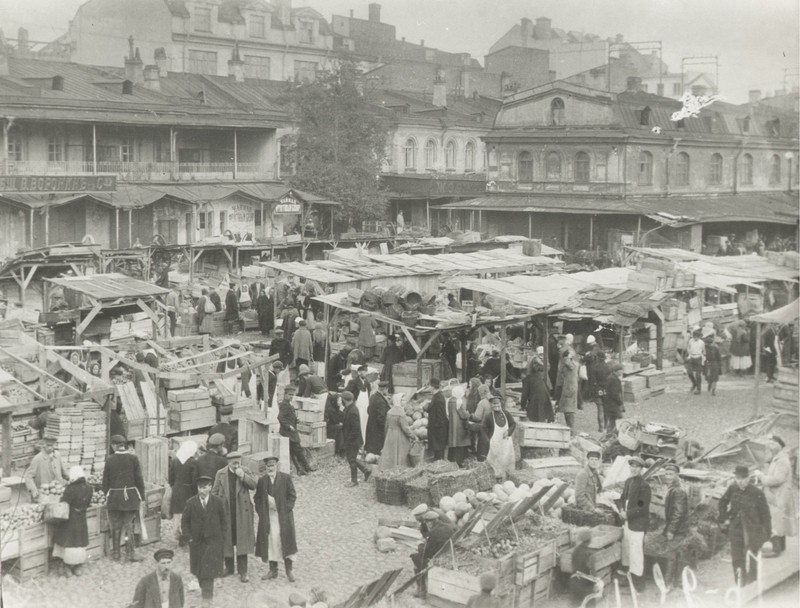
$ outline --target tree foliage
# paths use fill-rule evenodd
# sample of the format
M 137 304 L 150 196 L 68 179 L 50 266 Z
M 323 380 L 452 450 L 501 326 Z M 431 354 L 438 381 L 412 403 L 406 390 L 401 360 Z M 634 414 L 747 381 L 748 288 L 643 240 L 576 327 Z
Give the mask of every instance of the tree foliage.
M 344 62 L 335 70 L 318 75 L 316 81 L 297 84 L 287 94 L 285 100 L 293 113 L 297 129 L 296 141 L 293 149 L 296 172 L 289 185 L 344 203 L 337 218 L 357 224 L 365 220 L 384 219 L 386 211 L 386 196 L 381 192 L 379 177 L 386 146 L 386 125 L 383 119 L 368 103 L 359 90 L 359 72 L 352 63 Z

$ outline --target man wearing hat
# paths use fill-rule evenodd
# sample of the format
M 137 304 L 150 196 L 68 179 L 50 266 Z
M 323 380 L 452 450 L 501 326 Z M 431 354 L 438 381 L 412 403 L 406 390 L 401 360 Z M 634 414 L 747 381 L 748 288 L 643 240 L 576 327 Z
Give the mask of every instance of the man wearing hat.
M 240 453 L 234 451 L 227 454 L 228 466 L 217 472 L 211 492 L 222 501 L 228 525 L 224 531 L 224 550 L 226 575 L 234 575 L 234 558 L 241 582 L 248 583 L 248 554 L 253 552 L 255 544 L 253 513 L 250 491 L 256 489 L 257 479 L 248 469 L 242 466 Z
M 107 457 L 103 472 L 103 491 L 107 498 L 106 505 L 112 541 L 112 560 L 119 562 L 122 536 L 127 535 L 127 546 L 126 553 L 128 561 L 137 562 L 142 560 L 135 553 L 134 523 L 138 515 L 141 501 L 145 494 L 144 482 L 138 457 L 128 451 L 126 437 L 116 435 L 111 437 L 111 444 L 115 452 Z
M 236 288 L 234 283 L 229 283 L 229 288 L 226 294 L 225 301 L 225 309 L 224 322 L 226 333 L 234 333 L 234 331 L 238 329 L 239 317 L 239 301 L 236 292 Z
M 353 394 L 355 402 L 357 401 L 362 391 L 369 393 L 369 384 L 366 379 L 367 373 L 369 369 L 367 365 L 359 365 L 351 375 L 350 379 L 345 386 L 345 390 Z
M 360 366 L 366 364 L 367 359 L 363 351 L 358 346 L 358 334 L 352 334 L 347 336 L 347 344 L 349 349 L 347 357 L 347 364 L 348 368 L 352 368 L 354 366 Z
M 36 500 L 39 494 L 39 489 L 42 485 L 57 481 L 64 483 L 68 477 L 68 473 L 59 455 L 55 450 L 56 439 L 50 437 L 46 437 L 38 442 L 40 450 L 33 458 L 25 473 L 24 480 L 31 497 Z
M 419 543 L 417 552 L 410 555 L 415 572 L 418 576 L 416 597 L 423 598 L 427 597 L 427 573 L 422 573 L 428 566 L 429 561 L 445 546 L 457 528 L 450 522 L 445 523 L 437 512 L 433 510 L 429 510 L 422 515 L 423 523 L 427 530 L 423 542 Z
M 207 447 L 206 452 L 197 458 L 195 473 L 195 480 L 202 476 L 206 476 L 213 480 L 219 470 L 227 467 L 227 460 L 225 456 L 225 436 L 220 433 L 215 433 L 210 435 L 207 441 Z
M 350 468 L 351 476 L 350 488 L 358 485 L 358 469 L 364 474 L 364 480 L 368 481 L 372 471 L 357 458 L 363 443 L 360 414 L 355 402 L 354 395 L 348 391 L 343 391 L 340 396 L 344 408 L 342 422 L 342 445 Z
M 279 457 L 272 455 L 265 458 L 266 472 L 258 481 L 255 496 L 255 508 L 259 517 L 256 540 L 256 556 L 269 565 L 270 572 L 261 578 L 265 580 L 273 579 L 278 576 L 278 562 L 283 561 L 287 578 L 291 582 L 295 582 L 292 567 L 292 561 L 297 552 L 296 537 L 293 510 L 296 500 L 296 495 L 291 476 L 277 470 Z
M 444 452 L 448 445 L 449 427 L 447 416 L 447 405 L 445 397 L 441 389 L 441 384 L 439 378 L 433 377 L 429 380 L 429 385 L 433 392 L 428 412 L 428 446 L 433 453 L 433 460 L 440 460 L 444 459 Z
M 367 413 L 368 417 L 366 429 L 365 450 L 368 454 L 380 454 L 382 450 L 385 439 L 385 429 L 386 421 L 390 406 L 388 399 L 389 393 L 389 382 L 381 379 L 378 383 L 378 390 L 370 396 Z
M 231 416 L 233 412 L 233 405 L 224 405 L 218 407 L 218 423 L 209 430 L 209 436 L 216 434 L 221 434 L 225 439 L 224 445 L 227 451 L 233 451 L 238 449 L 238 429 L 231 424 Z
M 321 377 L 311 374 L 309 366 L 305 364 L 298 365 L 297 394 L 301 397 L 311 397 L 328 391 L 325 383 Z
M 747 466 L 741 465 L 735 468 L 735 480 L 728 488 L 719 501 L 719 514 L 718 521 L 721 526 L 727 525 L 731 549 L 731 558 L 735 581 L 742 587 L 757 580 L 757 560 L 748 555 L 758 556 L 764 543 L 770 538 L 772 530 L 772 521 L 769 506 L 764 492 L 750 483 L 750 472 Z
M 311 334 L 307 327 L 307 322 L 300 317 L 297 321 L 297 328 L 292 337 L 292 349 L 295 359 L 295 363 L 298 367 L 302 365 L 307 365 L 313 358 L 313 342 Z
M 184 608 L 184 587 L 182 579 L 179 575 L 172 571 L 174 553 L 171 549 L 162 548 L 155 551 L 154 556 L 157 565 L 155 570 L 141 578 L 136 587 L 133 600 L 128 608 Z
M 662 467 L 662 479 L 667 487 L 667 491 L 664 502 L 665 516 L 665 525 L 662 533 L 668 550 L 664 579 L 668 589 L 672 589 L 680 584 L 680 575 L 685 560 L 683 547 L 689 530 L 688 517 L 689 513 L 688 502 L 688 496 L 681 483 L 679 475 L 680 470 L 678 464 L 668 463 Z
M 608 366 L 609 372 L 605 382 L 605 386 L 603 400 L 603 409 L 605 421 L 605 429 L 606 433 L 616 433 L 616 420 L 621 419 L 624 411 L 622 382 L 623 372 L 623 366 L 617 362 L 613 362 Z
M 342 380 L 342 372 L 347 369 L 347 360 L 350 349 L 345 348 L 331 355 L 325 368 L 326 372 L 326 383 L 329 391 L 339 391 Z
M 587 454 L 587 464 L 575 477 L 575 507 L 586 512 L 594 512 L 597 510 L 596 499 L 597 494 L 602 488 L 602 481 L 599 472 L 601 461 L 601 454 L 597 451 L 589 451 Z
M 211 494 L 213 480 L 205 475 L 197 478 L 198 494 L 190 498 L 186 503 L 181 521 L 182 534 L 189 542 L 190 571 L 198 580 L 201 592 L 202 606 L 206 608 L 212 606 L 214 579 L 222 577 L 224 573 L 224 559 L 225 531 L 229 525 L 222 500 Z
M 271 340 L 269 351 L 269 356 L 278 355 L 278 359 L 282 364 L 284 369 L 288 369 L 288 366 L 292 363 L 293 357 L 292 345 L 284 336 L 285 331 L 281 328 L 275 328 L 274 333 L 275 337 Z
M 284 370 L 284 364 L 279 360 L 273 362 L 267 376 L 267 392 L 265 409 L 273 407 L 277 405 L 274 401 L 279 374 Z
M 290 457 L 295 466 L 298 476 L 302 476 L 312 471 L 306 457 L 305 449 L 301 445 L 299 433 L 297 429 L 297 416 L 292 401 L 296 394 L 296 390 L 294 386 L 287 386 L 284 391 L 284 396 L 279 405 L 278 418 L 280 435 L 289 439 L 289 445 Z
M 534 359 L 528 367 L 526 374 L 522 380 L 522 388 L 520 406 L 526 413 L 528 420 L 534 422 L 550 422 L 554 421 L 554 416 L 550 394 L 547 388 L 543 365 L 540 360 Z
M 493 591 L 497 585 L 497 575 L 493 572 L 487 572 L 480 575 L 479 581 L 481 592 L 470 597 L 467 603 L 467 608 L 501 608 L 501 604 L 499 599 L 492 596 Z
M 637 591 L 641 591 L 644 586 L 644 538 L 649 525 L 649 514 L 651 495 L 651 489 L 649 485 L 643 478 L 644 461 L 636 455 L 627 460 L 630 468 L 630 477 L 626 480 L 620 500 L 620 517 L 624 520 L 621 564 L 628 567 L 632 579 Z

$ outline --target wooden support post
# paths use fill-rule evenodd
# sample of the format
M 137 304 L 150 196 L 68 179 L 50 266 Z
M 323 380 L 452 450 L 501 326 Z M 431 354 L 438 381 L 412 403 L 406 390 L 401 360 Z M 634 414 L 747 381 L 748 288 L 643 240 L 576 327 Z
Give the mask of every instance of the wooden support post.
M 656 368 L 659 370 L 663 370 L 663 356 L 664 352 L 663 343 L 663 338 L 664 334 L 663 329 L 663 325 L 664 321 L 662 316 L 656 324 Z
M 38 382 L 38 392 L 43 395 L 46 395 L 48 374 L 46 373 L 47 363 L 47 354 L 44 346 L 40 344 L 37 349 L 38 351 L 38 366 L 41 371 Z
M 468 336 L 467 332 L 461 332 L 459 336 L 460 338 L 461 349 L 462 371 L 462 382 L 469 382 L 468 371 L 468 361 L 467 348 Z
M 2 448 L 1 452 L 3 476 L 8 476 L 11 472 L 13 448 L 12 412 L 8 411 L 2 413 Z
M 621 325 L 617 325 L 618 337 L 619 356 L 618 357 L 620 365 L 623 363 L 624 343 L 624 327 Z
M 532 214 L 528 213 L 528 238 L 531 239 L 532 237 Z
M 759 396 L 761 365 L 762 324 L 758 321 L 756 324 L 756 346 L 755 351 L 754 374 L 755 383 L 754 390 L 755 393 L 754 398 L 753 415 L 758 416 L 760 411 Z
M 430 233 L 431 229 L 430 208 L 429 200 L 427 198 L 426 201 L 426 215 L 427 227 Z
M 49 207 L 47 204 L 45 207 L 45 225 L 44 229 L 45 235 L 45 246 L 49 246 L 50 242 L 49 241 Z
M 238 159 L 238 142 L 237 131 L 235 128 L 233 131 L 233 180 L 237 179 Z
M 155 374 L 154 382 L 155 386 L 156 402 L 156 432 L 157 436 L 161 436 L 161 391 L 160 374 Z
M 478 209 L 478 232 L 482 234 L 482 210 Z
M 548 316 L 543 316 L 543 334 L 543 373 L 546 385 L 550 384 L 549 383 L 549 329 L 550 329 L 549 325 Z
M 101 361 L 101 378 L 104 382 L 109 383 L 110 381 L 110 359 L 106 351 L 100 351 Z
M 594 227 L 593 216 L 589 215 L 589 249 L 593 251 L 594 249 Z
M 92 125 L 92 174 L 95 175 L 97 174 L 97 146 L 96 125 L 94 122 Z
M 434 331 L 431 336 L 428 340 L 418 351 L 416 359 L 417 388 L 422 388 L 421 380 L 422 358 L 427 350 L 431 345 L 434 339 L 440 335 L 441 331 Z M 405 331 L 407 331 L 405 327 L 401 328 Z
M 29 235 L 28 244 L 30 248 L 34 248 L 34 211 L 35 210 L 31 209 L 29 215 Z
M 128 246 L 129 248 L 133 246 L 132 231 L 132 214 L 133 210 L 128 208 Z
M 87 315 L 81 323 L 77 326 L 75 331 L 76 337 L 76 344 L 80 344 L 80 337 L 87 328 L 94 318 L 101 312 L 102 308 L 102 304 L 98 303 L 94 307 Z
M 119 208 L 115 208 L 115 244 L 117 249 L 121 249 L 120 244 L 120 227 L 119 223 L 120 217 Z
M 500 389 L 504 400 L 506 395 L 505 390 L 506 381 L 507 343 L 506 324 L 502 324 L 500 327 L 500 338 L 501 342 L 500 355 L 500 378 L 501 384 Z M 505 403 L 503 405 L 505 408 Z

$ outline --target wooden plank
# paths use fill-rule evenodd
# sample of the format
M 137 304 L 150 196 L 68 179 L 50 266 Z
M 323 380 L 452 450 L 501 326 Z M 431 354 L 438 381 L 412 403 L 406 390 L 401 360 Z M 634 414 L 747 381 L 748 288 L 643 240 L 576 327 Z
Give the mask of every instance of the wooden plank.
M 129 420 L 138 420 L 146 418 L 146 413 L 142 406 L 135 388 L 132 382 L 116 385 L 117 393 L 121 400 L 127 416 Z

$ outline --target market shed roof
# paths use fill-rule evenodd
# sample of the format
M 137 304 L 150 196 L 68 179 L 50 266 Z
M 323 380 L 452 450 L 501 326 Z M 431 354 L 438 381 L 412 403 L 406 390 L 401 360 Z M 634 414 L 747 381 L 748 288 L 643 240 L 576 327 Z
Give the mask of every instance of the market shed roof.
M 369 255 L 369 259 L 386 265 L 405 268 L 419 272 L 471 274 L 525 272 L 540 269 L 544 267 L 553 268 L 564 263 L 551 257 L 539 256 L 529 256 L 507 249 L 495 249 L 470 253 L 456 253 L 431 255 L 423 254 L 416 255 L 404 254 Z
M 122 299 L 148 298 L 168 294 L 169 290 L 152 284 L 117 273 L 99 274 L 77 277 L 54 278 L 46 280 L 62 287 L 85 295 L 98 301 L 114 301 Z
M 762 323 L 776 323 L 784 325 L 796 323 L 800 317 L 800 300 L 796 299 L 791 303 L 770 312 L 755 315 L 750 319 Z

